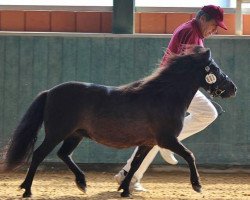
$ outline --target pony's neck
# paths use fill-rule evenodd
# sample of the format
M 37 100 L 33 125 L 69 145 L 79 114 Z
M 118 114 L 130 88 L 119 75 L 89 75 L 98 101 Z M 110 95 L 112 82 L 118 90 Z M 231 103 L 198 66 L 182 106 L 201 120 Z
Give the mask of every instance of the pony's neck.
M 184 109 L 187 110 L 195 94 L 198 90 L 199 89 L 199 85 L 197 81 L 196 80 L 191 78 L 191 79 L 185 81 L 184 83 L 184 81 L 180 84 L 180 88 L 181 86 L 182 90 L 178 91 L 180 98 L 184 99 L 183 100 Z
M 166 83 L 162 84 L 163 90 L 165 94 L 168 98 L 172 98 L 173 101 L 178 100 L 178 103 L 182 105 L 185 110 L 188 108 L 195 94 L 199 88 L 200 86 L 200 78 L 199 71 L 194 69 L 190 69 L 192 70 L 188 70 L 184 73 L 177 74 L 173 72 L 170 70 L 164 74 L 163 75 L 162 79 L 166 81 Z

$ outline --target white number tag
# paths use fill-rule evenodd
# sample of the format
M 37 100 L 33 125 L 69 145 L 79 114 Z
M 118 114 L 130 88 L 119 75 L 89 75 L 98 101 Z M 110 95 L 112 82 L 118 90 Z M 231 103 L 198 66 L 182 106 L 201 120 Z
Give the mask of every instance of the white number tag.
M 208 84 L 212 84 L 216 82 L 217 80 L 216 76 L 214 74 L 210 73 L 211 74 L 207 74 L 205 78 L 205 79 Z

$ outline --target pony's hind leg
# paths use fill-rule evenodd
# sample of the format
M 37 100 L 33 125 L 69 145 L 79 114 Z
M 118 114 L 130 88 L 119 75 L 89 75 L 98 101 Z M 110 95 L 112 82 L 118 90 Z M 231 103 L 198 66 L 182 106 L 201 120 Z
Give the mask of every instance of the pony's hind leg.
M 160 143 L 157 144 L 160 146 L 160 147 L 169 149 L 170 150 L 184 158 L 188 164 L 190 169 L 190 179 L 193 189 L 197 192 L 201 192 L 201 187 L 199 175 L 197 170 L 195 162 L 195 158 L 192 152 L 188 149 L 175 137 L 167 138 L 165 138 L 164 143 L 162 139 Z
M 58 143 L 53 143 L 53 142 L 48 140 L 45 138 L 41 145 L 35 150 L 33 154 L 31 163 L 27 173 L 26 177 L 24 181 L 20 186 L 21 189 L 25 189 L 25 191 L 23 194 L 23 196 L 24 198 L 31 197 L 32 193 L 31 192 L 31 188 L 34 176 L 39 165 L 44 159 L 54 148 L 57 144 Z
M 76 183 L 78 187 L 81 191 L 86 192 L 86 183 L 85 176 L 83 172 L 75 163 L 72 159 L 71 156 L 73 151 L 81 141 L 83 137 L 81 134 L 79 134 L 75 133 L 75 134 L 65 139 L 62 145 L 57 154 L 66 164 L 68 167 L 74 174 L 76 178 Z
M 138 169 L 146 156 L 148 153 L 152 148 L 151 146 L 139 146 L 135 156 L 131 164 L 131 167 L 125 178 L 122 182 L 119 188 L 118 187 L 118 191 L 122 189 L 123 189 L 123 192 L 121 194 L 122 197 L 129 197 L 130 195 L 129 186 L 132 178 L 134 174 Z

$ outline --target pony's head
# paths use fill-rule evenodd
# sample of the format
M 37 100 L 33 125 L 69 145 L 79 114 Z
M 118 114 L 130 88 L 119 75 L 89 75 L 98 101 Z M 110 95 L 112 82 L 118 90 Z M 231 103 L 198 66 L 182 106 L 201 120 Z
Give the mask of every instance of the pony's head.
M 196 48 L 197 52 L 196 53 L 200 54 L 204 64 L 202 66 L 202 70 L 201 87 L 205 89 L 212 97 L 217 97 L 226 98 L 231 97 L 236 95 L 237 86 L 236 88 L 236 86 L 230 78 L 220 69 L 218 65 L 212 58 L 210 49 L 202 48 Z

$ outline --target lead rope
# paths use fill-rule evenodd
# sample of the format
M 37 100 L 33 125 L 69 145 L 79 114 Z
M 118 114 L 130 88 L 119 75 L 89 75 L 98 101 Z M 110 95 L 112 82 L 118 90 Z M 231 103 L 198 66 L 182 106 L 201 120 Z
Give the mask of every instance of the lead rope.
M 219 116 L 223 114 L 221 113 L 225 113 L 225 111 L 220 104 L 216 102 L 210 98 L 208 99 L 214 104 Z

